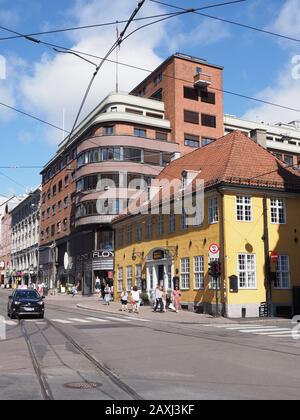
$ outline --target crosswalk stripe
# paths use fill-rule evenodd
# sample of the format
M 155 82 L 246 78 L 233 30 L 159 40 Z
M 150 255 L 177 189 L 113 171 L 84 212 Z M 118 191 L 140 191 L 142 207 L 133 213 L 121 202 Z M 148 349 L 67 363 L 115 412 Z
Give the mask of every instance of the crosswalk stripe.
M 16 321 L 4 320 L 4 324 L 10 326 L 16 326 L 17 324 L 17 322 Z
M 85 319 L 96 322 L 104 323 L 108 322 L 107 319 L 103 319 L 97 318 L 89 317 Z
M 268 328 L 252 330 L 240 330 L 240 332 L 247 333 L 252 333 L 269 332 L 283 331 L 287 330 L 283 328 L 278 328 L 272 327 L 274 328 Z
M 286 334 L 291 333 L 291 330 L 289 329 L 277 329 L 279 330 L 275 330 L 271 332 L 273 334 Z M 270 335 L 270 332 L 270 331 L 268 332 L 262 332 L 254 333 L 257 335 Z
M 77 322 L 82 323 L 90 323 L 91 321 L 85 319 L 73 318 L 69 318 L 69 321 Z
M 140 318 L 136 317 L 138 318 L 128 316 L 127 318 L 133 320 L 143 322 L 151 322 L 151 321 L 146 319 Z
M 131 322 L 131 320 L 129 319 L 122 319 L 114 317 L 106 317 L 107 319 L 120 322 Z
M 67 320 L 57 319 L 51 319 L 52 323 L 53 322 L 64 324 L 72 324 L 72 322 Z
M 225 328 L 229 330 L 234 330 L 249 329 L 249 330 L 261 328 L 265 328 L 266 327 L 254 326 L 250 326 L 242 325 L 244 326 L 235 327 Z
M 275 335 L 269 335 L 269 337 L 276 338 L 291 338 L 295 339 L 294 338 L 292 334 L 291 332 L 290 335 L 285 334 Z

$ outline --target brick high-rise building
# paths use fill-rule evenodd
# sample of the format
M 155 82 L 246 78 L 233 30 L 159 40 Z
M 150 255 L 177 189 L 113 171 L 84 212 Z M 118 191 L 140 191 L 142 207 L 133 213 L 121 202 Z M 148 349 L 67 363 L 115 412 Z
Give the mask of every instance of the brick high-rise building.
M 172 130 L 171 135 L 171 140 L 179 143 L 181 155 L 191 152 L 195 148 L 203 146 L 221 137 L 224 133 L 223 112 L 223 86 L 222 79 L 223 67 L 212 64 L 203 59 L 197 58 L 179 53 L 176 53 L 166 60 L 130 93 L 134 95 L 153 99 L 164 102 L 165 106 L 165 116 L 171 123 Z

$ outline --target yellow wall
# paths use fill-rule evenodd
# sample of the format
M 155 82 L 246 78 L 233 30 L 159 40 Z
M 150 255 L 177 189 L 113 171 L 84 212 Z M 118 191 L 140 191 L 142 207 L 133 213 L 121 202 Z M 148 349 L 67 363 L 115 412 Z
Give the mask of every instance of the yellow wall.
M 246 191 L 241 190 L 237 192 L 224 191 L 224 253 L 223 278 L 221 282 L 221 300 L 229 305 L 257 304 L 266 301 L 266 291 L 264 283 L 265 273 L 263 196 L 261 191 Z M 209 282 L 208 269 L 209 255 L 208 248 L 210 243 L 217 242 L 222 246 L 221 239 L 221 233 L 222 221 L 212 225 L 208 225 L 208 196 L 205 201 L 205 220 L 202 227 L 191 227 L 185 231 L 180 228 L 180 216 L 177 216 L 176 231 L 173 235 L 168 233 L 168 216 L 164 216 L 164 236 L 158 237 L 157 233 L 157 216 L 136 216 L 115 225 L 116 235 L 115 282 L 117 278 L 118 267 L 123 267 L 124 275 L 124 286 L 126 286 L 126 266 L 133 266 L 133 279 L 135 273 L 134 266 L 141 264 L 145 267 L 145 257 L 154 249 L 159 248 L 166 249 L 178 246 L 178 257 L 174 259 L 174 268 L 178 270 L 180 275 L 180 266 L 181 258 L 190 257 L 190 277 L 191 287 L 189 291 L 182 291 L 182 302 L 214 302 L 215 292 L 209 289 Z M 299 221 L 300 207 L 300 197 L 269 193 L 268 204 L 268 215 L 270 251 L 275 251 L 282 255 L 288 255 L 290 259 L 291 286 L 300 285 L 300 225 Z M 229 276 L 238 274 L 238 255 L 242 253 L 256 254 L 256 276 L 257 286 L 255 290 L 244 290 L 240 289 L 238 293 L 229 293 Z M 252 222 L 243 222 L 237 221 L 236 210 L 236 195 L 252 196 L 252 206 L 253 218 Z M 284 226 L 271 224 L 270 207 L 270 197 L 285 199 L 287 222 Z M 193 257 L 204 255 L 205 269 L 205 290 L 194 291 L 194 276 Z M 273 290 L 273 303 L 292 305 L 292 289 L 289 290 Z M 118 229 L 124 228 L 124 243 L 126 243 L 126 227 L 129 223 L 133 225 L 133 244 L 118 248 Z M 146 232 L 146 221 L 148 217 L 154 217 L 153 240 L 145 240 Z M 143 240 L 139 243 L 135 243 L 135 225 L 143 221 Z M 222 220 L 221 209 L 221 196 L 216 192 L 209 195 L 219 197 L 219 216 Z M 136 254 L 136 260 L 132 259 L 133 250 Z M 114 288 L 117 292 L 117 282 Z M 144 259 L 140 254 L 144 252 Z M 299 240 L 296 244 L 295 238 Z M 222 292 L 226 290 L 226 295 Z

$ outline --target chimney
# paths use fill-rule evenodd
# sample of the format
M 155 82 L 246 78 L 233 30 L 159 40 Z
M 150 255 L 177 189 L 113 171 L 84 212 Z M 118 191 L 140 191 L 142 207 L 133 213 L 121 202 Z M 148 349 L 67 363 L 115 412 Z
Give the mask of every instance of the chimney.
M 259 145 L 266 149 L 267 149 L 267 130 L 259 129 L 255 129 L 250 132 L 250 136 L 252 140 L 253 140 Z

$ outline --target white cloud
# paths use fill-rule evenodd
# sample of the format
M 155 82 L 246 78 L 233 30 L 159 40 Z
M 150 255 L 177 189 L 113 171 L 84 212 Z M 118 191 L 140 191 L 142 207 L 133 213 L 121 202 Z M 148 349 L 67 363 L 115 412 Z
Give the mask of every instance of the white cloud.
M 300 62 L 300 58 L 295 60 L 293 53 L 295 50 L 295 43 L 290 42 L 280 41 L 280 45 L 286 49 L 290 56 L 290 62 L 281 68 L 278 76 L 271 85 L 254 96 L 264 100 L 291 108 L 300 109 L 300 66 L 296 64 Z M 300 0 L 286 0 L 275 21 L 268 29 L 293 37 L 300 38 Z M 248 119 L 262 121 L 270 123 L 283 122 L 287 122 L 300 119 L 300 113 L 268 105 L 260 105 L 253 108 L 243 116 Z
M 185 46 L 188 45 L 191 47 L 196 45 L 203 47 L 220 41 L 226 39 L 230 37 L 230 32 L 228 28 L 222 22 L 216 21 L 207 20 L 203 20 L 200 24 L 189 32 L 176 32 L 175 27 L 173 27 L 174 32 L 169 42 L 169 50 L 173 51 Z
M 71 129 L 83 95 L 94 70 L 91 65 L 71 55 L 59 55 L 53 56 L 46 52 L 38 63 L 34 64 L 30 75 L 26 75 L 22 77 L 19 84 L 23 107 L 57 125 L 62 126 L 63 110 L 65 110 L 66 120 L 66 128 Z M 134 35 L 123 44 L 120 54 L 120 61 L 152 69 L 161 62 L 161 58 L 155 53 L 155 49 L 163 39 L 165 33 L 163 24 L 159 24 L 141 31 Z M 103 1 L 94 0 L 89 2 L 78 1 L 75 6 L 67 15 L 72 17 L 72 24 L 83 25 L 128 18 L 137 4 L 137 0 L 101 0 Z M 116 39 L 116 30 L 114 26 L 80 31 L 67 36 L 72 40 L 72 48 L 81 51 L 100 56 L 104 55 Z M 101 101 L 109 92 L 115 90 L 115 65 L 107 62 L 100 71 L 94 84 L 84 110 L 82 117 Z M 120 89 L 126 91 L 132 88 L 148 74 L 146 73 L 120 66 Z M 139 16 L 156 14 L 161 11 L 158 6 L 151 3 L 146 3 Z M 61 142 L 61 135 L 59 131 L 46 130 L 46 138 L 53 142 Z M 131 25 L 129 32 L 146 22 Z M 91 60 L 98 62 L 101 60 L 93 59 Z M 120 30 L 125 26 L 120 25 Z M 110 56 L 114 59 L 115 55 Z

